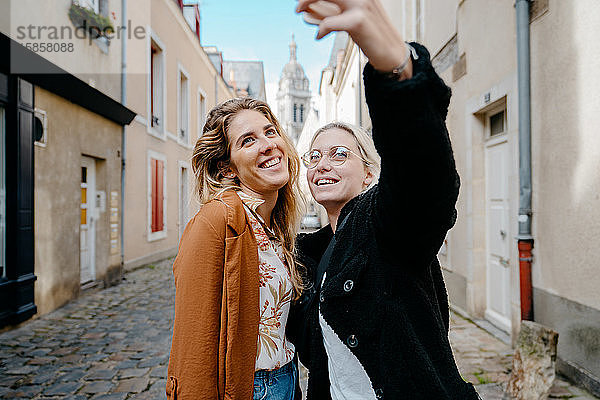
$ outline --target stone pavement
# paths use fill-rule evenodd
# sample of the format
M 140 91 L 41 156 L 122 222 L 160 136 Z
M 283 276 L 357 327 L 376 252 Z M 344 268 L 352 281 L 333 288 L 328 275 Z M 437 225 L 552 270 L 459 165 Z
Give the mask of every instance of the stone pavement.
M 503 400 L 503 390 L 509 378 L 512 366 L 513 351 L 511 347 L 482 329 L 471 321 L 455 313 L 451 313 L 451 319 L 450 340 L 459 369 L 464 379 L 474 384 L 483 400 Z M 597 398 L 577 387 L 571 385 L 566 381 L 558 377 L 555 382 L 550 395 L 550 399 L 593 400 Z
M 59 310 L 24 324 L 20 328 L 0 334 L 0 398 L 22 399 L 163 399 L 173 319 L 174 288 L 171 270 L 171 259 L 127 273 L 125 279 L 120 285 L 84 295 Z M 512 354 L 511 348 L 458 314 L 452 314 L 451 341 L 462 376 L 476 385 L 484 400 L 501 399 L 501 386 L 508 378 Z M 559 379 L 554 389 L 555 398 L 567 398 L 579 400 L 591 400 L 595 398 Z
M 0 398 L 49 399 L 104 399 L 108 400 L 139 399 L 164 399 L 166 367 L 170 350 L 171 331 L 173 316 L 174 287 L 171 270 L 171 260 L 166 260 L 153 266 L 145 267 L 127 274 L 124 281 L 117 286 L 85 295 L 54 312 L 30 322 L 15 330 L 0 334 Z

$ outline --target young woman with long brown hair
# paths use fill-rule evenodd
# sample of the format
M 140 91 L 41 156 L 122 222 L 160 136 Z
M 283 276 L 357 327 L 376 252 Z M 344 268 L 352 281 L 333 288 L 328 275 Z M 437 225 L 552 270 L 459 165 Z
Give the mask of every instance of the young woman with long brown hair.
M 294 345 L 286 339 L 285 330 L 291 302 L 300 295 L 302 285 L 298 266 L 294 260 L 294 242 L 300 217 L 298 203 L 301 198 L 298 183 L 299 159 L 291 141 L 286 135 L 266 103 L 246 98 L 229 100 L 215 107 L 209 114 L 201 136 L 196 143 L 191 163 L 202 207 L 185 229 L 173 268 L 176 288 L 174 332 L 168 370 L 167 397 L 175 399 L 242 399 L 291 400 L 300 394 L 296 390 L 298 377 Z

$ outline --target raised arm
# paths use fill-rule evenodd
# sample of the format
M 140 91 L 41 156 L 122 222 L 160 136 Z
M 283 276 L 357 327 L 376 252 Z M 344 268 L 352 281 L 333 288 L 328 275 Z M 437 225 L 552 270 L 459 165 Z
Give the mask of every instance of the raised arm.
M 453 225 L 455 218 L 454 206 L 458 195 L 459 182 L 445 121 L 450 97 L 450 90 L 432 68 L 428 51 L 422 46 L 413 43 L 417 57 L 409 57 L 409 48 L 391 22 L 379 0 L 328 0 L 342 11 L 338 14 L 322 18 L 319 27 L 318 38 L 337 30 L 346 30 L 369 59 L 364 75 L 366 97 L 372 122 L 373 138 L 382 160 L 382 166 L 379 183 L 366 197 L 371 200 L 367 210 L 371 217 L 381 250 L 397 260 L 399 255 L 410 264 L 421 265 L 436 254 L 447 230 Z M 299 0 L 297 11 L 310 11 L 316 0 Z
M 395 81 L 380 75 L 368 64 L 364 72 L 366 96 L 372 122 L 375 145 L 382 159 L 382 167 L 379 183 L 375 190 L 374 203 L 374 222 L 383 249 L 399 250 L 404 246 L 409 246 L 404 257 L 408 257 L 411 264 L 423 265 L 421 261 L 430 260 L 437 252 L 446 232 L 455 222 L 455 204 L 458 194 L 459 182 L 445 121 L 450 95 L 450 90 L 437 75 L 431 65 L 428 52 L 424 47 L 414 44 L 419 58 L 413 62 L 413 78 L 401 81 Z

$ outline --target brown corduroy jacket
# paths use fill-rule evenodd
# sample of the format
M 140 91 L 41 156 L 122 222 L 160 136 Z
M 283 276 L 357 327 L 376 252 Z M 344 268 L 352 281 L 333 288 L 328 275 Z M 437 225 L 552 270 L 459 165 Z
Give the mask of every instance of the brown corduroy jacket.
M 168 399 L 188 400 L 221 400 L 226 399 L 247 400 L 252 398 L 259 318 L 258 253 L 256 241 L 239 196 L 234 191 L 226 191 L 217 199 L 205 204 L 187 226 L 182 237 L 173 267 L 176 291 L 175 298 L 175 318 L 166 389 Z

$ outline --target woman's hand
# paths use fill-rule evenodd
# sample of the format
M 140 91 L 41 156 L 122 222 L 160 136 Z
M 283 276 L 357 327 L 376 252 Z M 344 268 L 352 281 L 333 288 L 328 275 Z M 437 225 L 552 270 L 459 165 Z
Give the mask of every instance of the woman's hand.
M 341 9 L 341 13 L 331 16 L 324 17 L 319 24 L 317 39 L 320 39 L 333 31 L 346 31 L 369 59 L 372 66 L 377 70 L 383 72 L 390 72 L 395 68 L 399 66 L 409 57 L 408 50 L 403 39 L 392 23 L 379 0 L 326 0 L 336 5 Z M 296 12 L 308 12 L 310 5 L 318 2 L 320 0 L 299 0 Z M 406 68 L 402 72 L 401 79 L 406 79 L 412 77 L 412 62 L 409 58 Z

